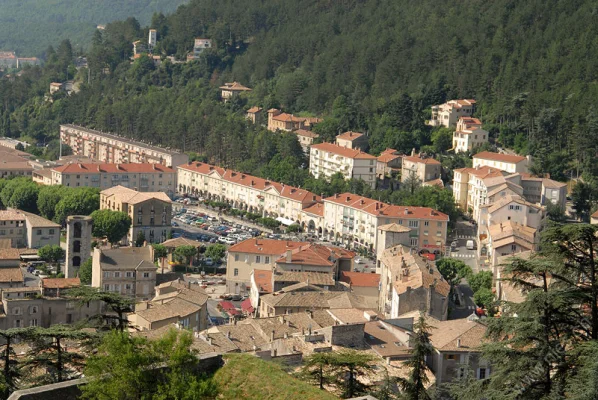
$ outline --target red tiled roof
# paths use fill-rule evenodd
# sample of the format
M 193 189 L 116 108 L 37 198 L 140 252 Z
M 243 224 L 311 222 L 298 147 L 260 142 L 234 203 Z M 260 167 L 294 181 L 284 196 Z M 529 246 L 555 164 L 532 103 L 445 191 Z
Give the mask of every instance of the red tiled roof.
M 337 258 L 353 258 L 354 253 L 339 248 L 323 246 L 324 245 L 314 244 L 311 243 L 291 250 L 291 258 L 290 263 L 287 259 L 287 255 L 283 252 L 281 257 L 277 261 L 277 263 L 287 263 L 305 265 L 334 266 L 330 256 Z
M 363 133 L 356 132 L 350 131 L 348 131 L 336 136 L 337 139 L 348 140 L 352 141 L 358 139 L 364 135 Z
M 255 106 L 247 110 L 247 113 L 256 113 L 261 111 L 262 109 L 262 108 Z
M 396 155 L 388 153 L 382 153 L 381 155 L 377 157 L 377 161 L 385 163 L 387 163 L 401 157 L 400 155 Z
M 482 179 L 493 177 L 497 177 L 502 176 L 504 171 L 494 167 L 482 166 L 476 168 L 467 168 L 455 169 L 454 172 L 464 173 L 465 172 L 476 176 Z
M 378 287 L 380 280 L 380 274 L 370 273 L 355 272 L 341 271 L 340 277 L 340 281 L 347 283 L 354 287 Z
M 264 270 L 254 269 L 253 272 L 254 276 L 254 280 L 257 286 L 260 293 L 273 293 L 272 278 L 272 270 Z
M 430 157 L 428 158 L 422 158 L 418 155 L 414 155 L 416 156 L 405 156 L 403 159 L 406 161 L 414 162 L 415 163 L 432 164 L 436 164 L 441 165 L 440 161 Z
M 302 210 L 303 212 L 319 216 L 319 217 L 323 217 L 324 215 L 324 206 L 323 204 L 318 202 L 310 206 L 305 208 Z
M 295 117 L 294 115 L 286 113 L 281 113 L 277 115 L 274 115 L 271 119 L 283 122 L 304 122 L 306 118 L 299 117 Z
M 189 163 L 178 166 L 179 169 L 183 169 L 207 175 L 213 172 L 217 173 L 221 176 L 223 176 L 226 170 L 223 168 L 212 165 L 206 163 L 196 162 L 189 162 Z
M 362 152 L 361 150 L 355 149 L 351 149 L 340 146 L 330 143 L 321 143 L 316 145 L 312 145 L 311 148 L 340 155 L 344 157 L 355 159 L 375 159 L 376 157 L 367 153 Z
M 301 136 L 313 138 L 317 138 L 320 136 L 314 132 L 307 130 L 301 129 L 299 129 L 293 132 L 299 136 Z
M 526 157 L 515 155 L 502 154 L 486 151 L 473 155 L 474 160 L 476 158 L 496 161 L 510 163 L 518 163 L 522 161 L 526 160 Z
M 159 164 L 149 163 L 123 163 L 125 164 L 109 163 L 96 164 L 90 163 L 83 164 L 79 163 L 71 163 L 56 167 L 51 170 L 64 173 L 90 174 L 105 173 L 118 173 L 122 172 L 137 173 L 175 173 L 174 169 Z
M 381 154 L 381 155 L 384 154 L 394 154 L 398 153 L 398 151 L 394 149 L 390 148 L 386 148 Z
M 42 288 L 61 289 L 68 288 L 77 287 L 81 285 L 80 278 L 57 278 L 53 279 L 49 278 L 43 278 L 42 281 Z
M 231 310 L 235 310 L 237 308 L 229 301 L 220 301 L 219 305 L 220 305 L 223 310 L 227 311 Z
M 226 83 L 222 86 L 219 88 L 223 90 L 238 91 L 249 91 L 253 90 L 237 82 L 233 82 L 231 83 Z
M 247 299 L 243 300 L 241 304 L 241 309 L 246 312 L 251 313 L 254 311 L 254 307 L 251 305 L 251 301 L 248 297 Z
M 267 239 L 259 239 L 248 239 L 234 245 L 229 248 L 229 253 L 234 252 L 249 253 L 271 255 L 279 255 L 283 254 L 288 250 L 292 250 L 300 247 L 306 243 L 302 242 L 298 242 L 281 240 Z
M 423 219 L 444 221 L 448 221 L 449 216 L 445 214 L 428 207 L 419 207 L 391 205 L 371 199 L 349 193 L 342 194 L 329 197 L 323 200 L 328 201 L 364 211 L 372 215 L 381 216 L 410 219 Z

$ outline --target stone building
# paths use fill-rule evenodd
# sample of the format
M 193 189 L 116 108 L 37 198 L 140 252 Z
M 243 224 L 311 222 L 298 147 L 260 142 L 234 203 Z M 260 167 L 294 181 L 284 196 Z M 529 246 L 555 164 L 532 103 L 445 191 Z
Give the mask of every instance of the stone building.
M 92 231 L 92 220 L 90 216 L 75 215 L 77 216 L 68 216 L 66 223 L 67 227 L 66 240 L 67 249 L 66 250 L 65 273 L 66 278 L 73 278 L 77 277 L 80 266 L 91 257 L 91 241 L 93 240 Z

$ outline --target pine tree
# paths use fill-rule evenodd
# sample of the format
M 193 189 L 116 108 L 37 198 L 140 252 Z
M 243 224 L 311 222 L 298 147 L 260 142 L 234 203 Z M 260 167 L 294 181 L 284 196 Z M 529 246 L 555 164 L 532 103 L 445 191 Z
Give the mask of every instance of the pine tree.
M 430 369 L 426 363 L 426 358 L 432 356 L 434 349 L 429 338 L 431 326 L 427 324 L 424 314 L 421 313 L 417 322 L 414 326 L 414 344 L 410 359 L 405 363 L 411 370 L 408 379 L 400 378 L 398 382 L 407 400 L 429 400 L 430 398 L 426 390 L 426 385 L 430 382 L 427 373 Z

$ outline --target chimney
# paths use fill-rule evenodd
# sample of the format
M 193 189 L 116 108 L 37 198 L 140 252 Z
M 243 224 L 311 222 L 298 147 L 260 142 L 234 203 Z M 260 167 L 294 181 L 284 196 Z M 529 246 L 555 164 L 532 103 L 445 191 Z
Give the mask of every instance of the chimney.
M 360 201 L 360 205 L 364 205 L 365 203 L 365 202 L 362 198 Z
M 292 250 L 287 250 L 286 253 L 286 261 L 287 263 L 291 263 L 292 261 Z
M 336 193 L 335 192 L 334 198 L 337 199 L 341 196 L 340 195 Z
M 411 152 L 411 156 L 415 156 L 415 148 L 413 148 Z
M 459 338 L 457 338 L 457 342 L 456 347 L 459 348 L 461 347 L 461 339 Z
M 312 197 L 312 201 L 316 201 L 316 195 L 313 195 Z
M 286 320 L 285 323 L 287 327 L 290 327 L 290 320 Z
M 271 357 L 276 357 L 277 355 L 277 351 L 276 349 L 272 349 L 271 353 Z
M 188 281 L 187 286 L 189 290 L 191 287 L 191 281 Z
M 271 332 L 270 338 L 270 342 L 273 342 L 274 340 L 275 331 L 273 329 Z
M 350 200 L 350 196 L 346 196 L 346 201 L 349 202 Z
M 404 210 L 404 214 L 407 215 L 409 214 L 409 212 L 408 208 L 405 208 Z
M 152 167 L 153 170 L 157 170 L 155 162 L 154 164 L 153 162 Z
M 284 339 L 288 339 L 288 332 L 284 332 Z
M 229 340 L 231 336 L 230 331 L 227 331 L 226 336 Z

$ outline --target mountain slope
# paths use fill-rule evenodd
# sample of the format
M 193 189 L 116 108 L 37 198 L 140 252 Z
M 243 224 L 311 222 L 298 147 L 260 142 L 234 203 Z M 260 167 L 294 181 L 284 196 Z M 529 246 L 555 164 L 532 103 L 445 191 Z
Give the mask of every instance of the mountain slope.
M 112 21 L 124 19 L 131 16 L 137 18 L 142 25 L 148 24 L 154 12 L 172 12 L 187 0 L 36 0 L 0 0 L 0 50 L 15 50 L 19 56 L 39 56 L 50 44 L 55 46 L 63 39 L 70 39 L 74 47 L 86 46 L 90 43 L 92 34 L 98 24 L 105 24 Z

